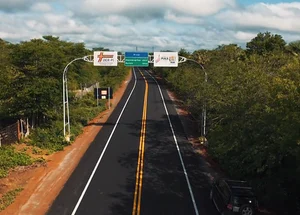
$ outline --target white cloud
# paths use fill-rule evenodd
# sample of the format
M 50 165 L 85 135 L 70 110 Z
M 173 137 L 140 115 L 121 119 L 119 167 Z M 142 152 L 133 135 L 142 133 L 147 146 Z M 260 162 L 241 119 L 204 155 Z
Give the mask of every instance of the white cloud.
M 199 18 L 192 17 L 186 16 L 179 16 L 175 14 L 170 11 L 168 11 L 165 15 L 164 17 L 166 20 L 175 22 L 181 24 L 198 24 L 202 23 L 202 20 Z
M 60 15 L 51 13 L 46 13 L 41 16 L 33 14 L 0 14 L 0 30 L 2 37 L 0 38 L 10 41 L 15 41 L 18 35 L 20 41 L 30 39 L 42 35 L 47 35 L 51 34 L 54 35 L 75 34 L 81 34 L 90 32 L 90 28 L 79 21 L 72 18 L 69 14 L 64 15 Z
M 113 38 L 119 38 L 123 36 L 125 36 L 129 34 L 132 34 L 132 31 L 127 29 L 121 28 L 119 27 L 106 24 L 105 25 L 101 27 L 101 30 L 102 34 L 103 34 L 108 37 Z
M 194 15 L 199 16 L 205 16 L 214 14 L 221 10 L 221 9 L 229 7 L 234 7 L 236 3 L 235 4 L 235 0 L 168 0 L 168 6 L 179 12 L 186 14 Z
M 31 29 L 39 31 L 43 32 L 42 31 L 47 29 L 46 25 L 35 20 L 27 20 L 26 22 L 25 20 L 25 24 L 30 28 L 28 29 Z
M 49 12 L 53 9 L 52 8 L 49 4 L 45 3 L 35 3 L 37 4 L 33 4 L 31 7 L 31 10 L 38 12 Z
M 124 0 L 116 2 L 107 1 L 89 0 L 85 1 L 80 1 L 76 2 L 81 6 L 76 7 L 78 12 L 95 16 L 95 15 L 106 14 L 125 14 L 132 17 L 149 16 L 153 17 L 162 16 L 166 10 L 172 10 L 179 13 L 191 15 L 196 16 L 205 16 L 214 14 L 226 7 L 235 7 L 235 0 L 175 0 L 167 0 L 163 1 L 159 0 L 144 1 L 138 0 Z
M 95 19 L 95 22 L 101 24 L 105 23 L 106 24 L 118 25 L 125 24 L 132 24 L 132 23 L 129 18 L 128 18 L 124 16 L 114 15 L 110 15 L 108 16 L 102 16 Z
M 234 37 L 240 41 L 247 42 L 254 38 L 257 34 L 248 32 L 239 31 L 235 33 L 234 36 Z
M 72 33 L 76 34 L 81 33 L 87 33 L 90 31 L 89 27 L 83 24 L 79 21 L 67 15 L 61 15 L 49 13 L 48 13 L 38 20 L 35 21 L 37 27 L 38 28 L 34 28 L 40 32 L 46 32 L 52 34 L 66 34 Z
M 265 4 L 263 3 L 256 4 L 248 7 L 244 10 L 230 10 L 222 13 L 217 16 L 218 19 L 223 22 L 233 26 L 249 27 L 254 28 L 276 30 L 294 32 L 300 32 L 300 3 L 295 2 L 293 3 Z
M 300 25 L 300 2 L 291 3 L 269 4 L 260 3 L 240 8 L 236 7 L 236 0 L 159 0 L 146 1 L 138 0 L 123 0 L 113 2 L 101 0 L 66 0 L 62 1 L 56 0 L 42 0 L 38 1 L 28 0 L 0 0 L 0 38 L 12 42 L 17 42 L 42 37 L 42 35 L 52 35 L 57 36 L 64 40 L 75 42 L 84 42 L 88 48 L 101 46 L 119 51 L 132 51 L 138 46 L 139 50 L 152 51 L 152 46 L 157 51 L 164 49 L 177 50 L 184 48 L 190 51 L 205 48 L 210 49 L 222 44 L 236 43 L 242 46 L 256 36 L 259 31 L 269 31 L 282 35 L 287 42 L 299 39 Z

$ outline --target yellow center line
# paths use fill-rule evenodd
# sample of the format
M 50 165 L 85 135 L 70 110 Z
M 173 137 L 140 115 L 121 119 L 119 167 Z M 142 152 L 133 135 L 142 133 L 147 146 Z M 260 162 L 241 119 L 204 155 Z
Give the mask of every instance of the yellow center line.
M 133 208 L 132 215 L 139 215 L 140 213 L 141 202 L 142 184 L 143 173 L 144 159 L 144 147 L 145 143 L 146 127 L 147 110 L 148 90 L 148 83 L 145 77 L 142 72 L 140 72 L 144 79 L 145 83 L 145 89 L 144 100 L 143 109 L 142 122 L 140 140 L 139 150 L 138 161 L 136 176 L 136 180 L 134 196 Z

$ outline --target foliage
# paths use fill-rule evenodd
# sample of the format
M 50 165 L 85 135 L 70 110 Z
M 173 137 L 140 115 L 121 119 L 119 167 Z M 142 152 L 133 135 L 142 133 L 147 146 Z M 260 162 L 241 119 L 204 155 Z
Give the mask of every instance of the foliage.
M 201 113 L 205 100 L 207 108 L 209 151 L 227 173 L 229 177 L 248 180 L 253 184 L 257 191 L 261 205 L 270 207 L 282 214 L 298 214 L 300 202 L 297 192 L 300 188 L 300 110 L 300 58 L 296 55 L 291 55 L 289 50 L 292 46 L 297 47 L 295 42 L 291 46 L 285 47 L 285 42 L 280 35 L 272 35 L 268 32 L 263 34 L 259 33 L 256 38 L 247 43 L 247 51 L 234 44 L 223 45 L 214 50 L 199 50 L 194 52 L 191 58 L 203 64 L 208 75 L 208 81 L 205 85 L 203 72 L 196 63 L 187 63 L 174 69 L 160 68 L 155 68 L 156 73 L 160 74 L 181 98 L 189 110 L 200 122 L 202 118 Z
M 248 42 L 246 46 L 247 48 L 247 52 L 250 54 L 257 54 L 262 55 L 267 54 L 271 52 L 278 51 L 284 51 L 286 43 L 282 37 L 282 36 L 277 34 L 273 35 L 269 32 L 264 32 L 266 33 L 260 33 L 254 38 L 249 42 Z
M 185 57 L 189 57 L 190 55 L 190 53 L 186 50 L 187 49 L 181 48 L 178 53 L 179 55 Z
M 296 41 L 294 41 L 288 44 L 287 49 L 287 50 L 291 52 L 295 55 L 298 56 L 300 53 L 300 40 Z
M 72 138 L 76 137 L 77 135 L 81 133 L 81 129 L 92 119 L 105 109 L 105 106 L 103 102 L 100 102 L 98 107 L 96 107 L 96 102 L 92 94 L 88 94 L 88 95 L 71 103 L 70 108 L 70 117 L 72 126 L 71 127 Z M 61 118 L 60 121 L 54 121 L 49 124 L 45 124 L 42 126 L 34 130 L 29 143 L 34 146 L 44 149 L 49 149 L 52 151 L 56 151 L 63 150 L 64 146 L 68 145 L 69 143 L 64 141 L 63 132 L 63 123 Z
M 33 153 L 39 154 L 42 149 L 48 149 L 50 153 L 55 151 L 62 150 L 68 143 L 64 141 L 63 133 L 62 98 L 62 77 L 64 69 L 69 62 L 77 58 L 92 54 L 91 50 L 86 49 L 84 43 L 75 43 L 63 41 L 56 37 L 47 35 L 40 39 L 33 39 L 29 41 L 24 41 L 17 44 L 12 44 L 0 39 L 0 77 L 0 124 L 22 118 L 28 118 L 31 126 L 31 134 L 27 143 L 34 146 Z M 93 118 L 106 108 L 104 101 L 100 101 L 98 108 L 92 93 L 79 98 L 72 92 L 79 89 L 83 86 L 89 86 L 98 82 L 100 87 L 111 87 L 115 90 L 121 83 L 129 71 L 122 65 L 113 68 L 95 67 L 91 64 L 78 60 L 69 66 L 67 72 L 68 81 L 72 140 L 82 132 L 82 128 Z M 28 165 L 41 160 L 32 160 L 23 153 L 16 152 L 11 148 L 2 147 L 0 150 L 0 177 L 6 176 L 8 170 L 18 165 Z M 98 50 L 109 50 L 104 48 L 95 48 Z
M 56 37 L 47 35 L 40 39 L 33 39 L 29 41 L 25 41 L 14 45 L 0 39 L 0 47 L 2 50 L 0 57 L 0 75 L 5 78 L 0 80 L 0 121 L 8 120 L 13 120 L 21 118 L 29 118 L 32 127 L 38 127 L 34 133 L 31 143 L 42 148 L 49 147 L 54 150 L 58 150 L 62 149 L 61 142 L 62 133 L 61 132 L 63 126 L 55 121 L 62 121 L 62 74 L 65 67 L 70 61 L 76 58 L 92 54 L 91 50 L 86 49 L 84 43 L 75 43 L 63 41 Z M 93 65 L 79 60 L 69 66 L 67 74 L 70 93 L 75 90 L 79 89 L 83 86 L 88 86 L 97 82 L 101 86 L 117 88 L 127 74 L 124 65 L 113 68 L 94 67 Z M 92 96 L 88 96 L 88 102 L 84 109 L 80 110 L 79 106 L 86 102 L 85 98 L 80 102 L 76 102 L 76 99 L 70 95 L 71 115 L 73 111 L 81 117 L 77 123 L 76 119 L 71 122 L 79 128 L 83 126 L 103 108 L 96 108 Z M 54 137 L 48 132 L 54 132 Z M 97 48 L 95 49 L 108 50 L 104 48 Z M 79 132 L 77 128 L 75 133 Z
M 12 190 L 4 194 L 0 199 L 0 212 L 10 205 L 14 200 L 19 193 L 24 189 L 22 188 L 19 188 Z
M 22 152 L 16 152 L 14 148 L 12 147 L 7 147 L 0 147 L 0 158 L 1 156 L 0 163 L 0 178 L 4 177 L 8 174 L 8 170 L 17 166 L 24 166 L 32 164 L 32 160 L 31 160 L 30 156 Z

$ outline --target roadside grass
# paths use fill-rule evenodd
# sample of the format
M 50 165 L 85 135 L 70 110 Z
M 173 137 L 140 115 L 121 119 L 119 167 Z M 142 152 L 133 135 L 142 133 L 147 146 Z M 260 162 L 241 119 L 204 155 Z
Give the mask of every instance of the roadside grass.
M 34 161 L 29 155 L 24 152 L 17 152 L 13 146 L 3 146 L 5 147 L 0 147 L 0 158 L 1 156 L 0 163 L 0 178 L 6 177 L 8 174 L 9 169 L 11 169 L 17 166 L 26 166 L 31 165 Z
M 3 194 L 1 198 L 0 199 L 0 212 L 4 210 L 6 208 L 11 204 L 13 203 L 16 197 L 23 189 L 23 188 L 19 187 L 21 188 L 17 188 L 13 190 L 6 192 L 8 193 Z

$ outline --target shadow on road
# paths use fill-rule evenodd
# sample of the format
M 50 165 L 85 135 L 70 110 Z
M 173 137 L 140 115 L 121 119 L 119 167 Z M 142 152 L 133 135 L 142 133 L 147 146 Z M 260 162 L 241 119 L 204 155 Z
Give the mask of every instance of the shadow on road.
M 189 190 L 171 130 L 170 130 L 166 114 L 159 120 L 147 120 L 146 124 L 147 128 L 145 143 L 145 155 L 142 192 L 141 214 L 195 214 Z M 208 168 L 207 164 L 200 156 L 194 152 L 192 147 L 187 141 L 183 132 L 180 132 L 182 125 L 177 122 L 178 116 L 174 116 L 170 115 L 171 120 L 175 122 L 174 127 L 179 145 L 195 198 L 198 209 L 200 214 L 212 215 L 217 214 L 209 198 L 210 183 L 215 174 Z M 133 197 L 123 193 L 112 193 L 111 197 L 117 199 L 116 204 L 111 204 L 111 210 L 112 214 L 124 214 L 128 212 L 128 207 L 132 207 L 133 203 Z M 128 168 L 136 171 L 136 167 L 137 153 L 123 154 L 118 161 L 124 168 Z M 120 190 L 126 190 L 126 193 L 132 193 L 132 186 L 135 185 L 135 178 L 127 179 L 126 187 L 120 187 Z M 134 131 L 140 130 L 142 122 L 138 121 L 130 125 Z M 129 135 L 140 137 L 140 133 L 132 133 Z

